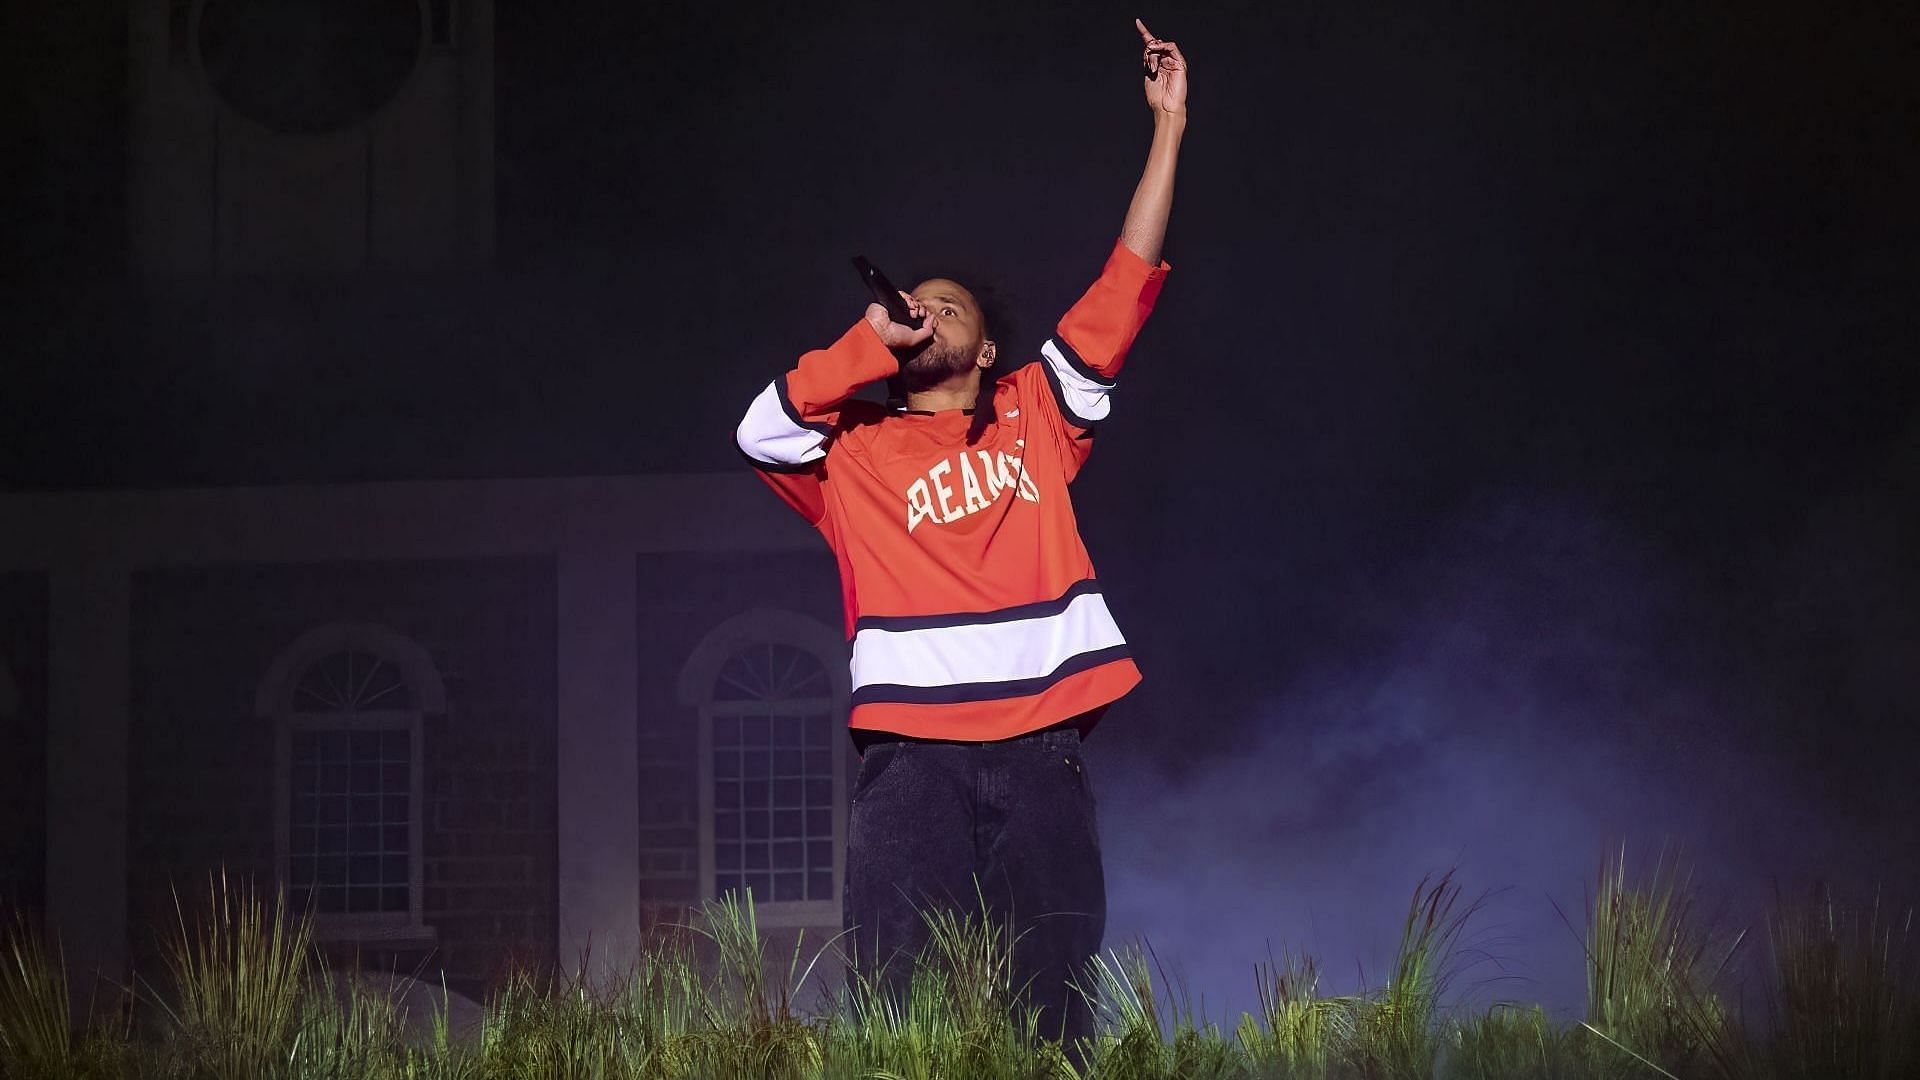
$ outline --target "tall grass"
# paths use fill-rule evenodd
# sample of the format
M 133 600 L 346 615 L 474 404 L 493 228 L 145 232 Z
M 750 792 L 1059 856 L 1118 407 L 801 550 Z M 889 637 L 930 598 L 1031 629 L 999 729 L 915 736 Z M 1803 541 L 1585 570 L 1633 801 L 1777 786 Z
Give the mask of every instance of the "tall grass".
M 1453 967 L 1464 926 L 1478 907 L 1478 901 L 1456 916 L 1452 912 L 1461 890 L 1451 883 L 1451 870 L 1428 890 L 1425 879 L 1417 886 L 1404 923 L 1392 974 L 1382 991 L 1360 1007 L 1352 1035 L 1361 1075 L 1392 1080 L 1427 1080 L 1433 1076 L 1441 1042 L 1436 1028 L 1441 998 L 1455 973 Z
M 1163 989 L 1170 980 L 1150 947 L 1144 943 L 1093 957 L 1089 965 L 1089 979 L 1084 988 L 1093 1006 L 1097 1031 L 1083 1057 L 1088 1061 L 1087 1076 L 1104 1078 L 1163 1077 L 1224 1078 L 1243 1075 L 1246 1063 L 1245 1052 L 1221 1036 L 1219 1029 L 1195 1009 L 1184 991 L 1168 995 Z M 1154 985 L 1155 971 L 1159 973 L 1162 987 Z
M 1462 935 L 1480 905 L 1463 905 L 1450 873 L 1416 885 L 1384 983 L 1341 996 L 1322 995 L 1317 960 L 1285 951 L 1253 966 L 1259 1004 L 1227 1030 L 1198 1011 L 1145 941 L 1096 955 L 1075 983 L 1096 1020 L 1092 1036 L 1065 1047 L 1045 1038 L 1013 974 L 1014 934 L 987 912 L 926 911 L 929 938 L 902 989 L 854 966 L 814 1015 L 796 1008 L 835 941 L 771 957 L 750 897 L 702 904 L 686 925 L 655 930 L 631 968 L 594 984 L 586 957 L 574 972 L 517 970 L 492 992 L 471 1038 L 451 1030 L 444 986 L 427 1035 L 412 1034 L 394 986 L 327 970 L 313 946 L 311 921 L 221 873 L 191 912 L 176 896 L 177 932 L 164 948 L 169 985 L 139 995 L 159 1024 L 137 1038 L 120 1009 L 73 1024 L 62 956 L 20 917 L 0 940 L 0 1078 L 173 1080 L 606 1080 L 848 1078 L 867 1080 L 1320 1080 L 1622 1080 L 1662 1076 L 1724 1080 L 1890 1079 L 1920 1075 L 1920 1021 L 1910 909 L 1898 917 L 1818 891 L 1804 903 L 1776 902 L 1768 921 L 1767 1031 L 1753 1036 L 1727 1013 L 1719 985 L 1746 932 L 1727 932 L 1697 914 L 1692 880 L 1662 855 L 1649 875 L 1629 869 L 1623 847 L 1605 858 L 1579 934 L 1587 965 L 1588 1006 L 1581 1022 L 1557 1027 L 1539 1007 L 1503 1001 L 1473 1015 L 1453 1016 L 1452 983 L 1473 951 Z
M 6 931 L 4 950 L 0 952 L 0 1076 L 72 1076 L 76 1066 L 70 1017 L 69 988 L 62 953 L 50 958 L 42 935 L 23 913 L 16 913 Z
M 305 917 L 289 920 L 284 895 L 276 891 L 270 908 L 250 882 L 230 882 L 224 869 L 208 879 L 207 906 L 191 924 L 175 893 L 178 935 L 165 948 L 165 963 L 171 978 L 170 992 L 156 992 L 151 998 L 163 1011 L 170 1026 L 169 1046 L 183 1071 L 222 1080 L 264 1077 L 280 1072 L 292 1056 L 302 985 L 312 948 L 311 921 Z
M 1613 1075 L 1611 1070 L 1596 1067 L 1583 1053 L 1578 1035 L 1556 1028 L 1540 1006 L 1495 1005 L 1482 1015 L 1455 1024 L 1446 1035 L 1444 1075 L 1461 1080 L 1550 1080 L 1561 1077 L 1593 1077 Z
M 1808 899 L 1795 904 L 1776 898 L 1775 912 L 1767 923 L 1775 993 L 1769 997 L 1769 1042 L 1779 1080 L 1807 1080 L 1840 1076 L 1870 1080 L 1920 1076 L 1920 999 L 1916 998 L 1912 943 L 1913 910 L 1891 920 L 1883 913 L 1878 893 L 1866 908 L 1835 903 L 1830 888 L 1817 884 Z
M 298 996 L 295 1029 L 287 1059 L 289 1075 L 301 1077 L 355 1077 L 391 1075 L 403 1068 L 406 1060 L 405 1022 L 393 990 L 369 987 L 352 972 L 339 975 L 320 964 L 313 982 Z
M 928 928 L 927 944 L 912 961 L 903 994 L 895 991 L 883 970 L 849 964 L 845 991 L 835 996 L 823 1033 L 823 1075 L 910 1080 L 963 1076 L 991 1080 L 1074 1076 L 1074 1070 L 1060 1048 L 1039 1038 L 1037 1014 L 1020 999 L 1024 987 L 1013 986 L 1015 936 L 1006 921 L 992 917 L 981 893 L 977 913 L 939 907 L 922 913 Z
M 1629 880 L 1624 844 L 1603 863 L 1584 926 L 1588 1009 L 1582 1027 L 1625 1058 L 1664 1076 L 1695 1076 L 1710 1069 L 1723 1072 L 1735 1067 L 1726 1050 L 1735 1040 L 1723 1005 L 1713 989 L 1745 934 L 1744 928 L 1724 947 L 1718 929 L 1696 916 L 1690 870 L 1683 875 L 1677 854 L 1670 866 L 1664 847 L 1645 886 L 1637 886 Z M 1605 1053 L 1596 1051 L 1596 1067 L 1604 1067 Z M 1646 1075 L 1628 1069 L 1625 1075 Z
M 1287 1080 L 1296 1077 L 1317 1077 L 1327 1074 L 1333 1046 L 1351 1039 L 1355 998 L 1328 998 L 1318 995 L 1319 975 L 1314 957 L 1303 953 L 1297 959 L 1283 950 L 1283 962 L 1275 963 L 1270 948 L 1267 962 L 1254 965 L 1259 1014 L 1243 1014 L 1236 1035 L 1251 1066 L 1262 1075 Z

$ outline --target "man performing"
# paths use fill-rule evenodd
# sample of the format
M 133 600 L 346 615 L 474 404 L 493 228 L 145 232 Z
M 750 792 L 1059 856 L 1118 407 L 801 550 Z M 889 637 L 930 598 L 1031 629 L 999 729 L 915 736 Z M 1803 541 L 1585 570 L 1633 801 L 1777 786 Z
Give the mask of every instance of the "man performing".
M 996 380 L 999 351 L 973 294 L 960 283 L 935 277 L 902 294 L 921 329 L 894 322 L 877 302 L 833 346 L 811 352 L 756 397 L 737 430 L 738 445 L 777 493 L 820 531 L 837 558 L 852 652 L 851 733 L 862 754 L 849 823 L 844 913 L 856 966 L 880 962 L 883 986 L 898 992 L 929 933 L 919 910 L 937 905 L 976 913 L 983 895 L 991 917 L 1016 934 L 1013 983 L 1038 1011 L 1042 1035 L 1070 1040 L 1090 1033 L 1086 1005 L 1066 984 L 1100 948 L 1105 922 L 1105 892 L 1092 795 L 1078 747 L 1107 706 L 1140 681 L 1078 533 L 1067 487 L 1083 464 L 1124 358 L 1156 300 L 1169 266 L 1160 259 L 1186 117 L 1186 66 L 1179 48 L 1135 22 L 1143 41 L 1143 87 L 1154 121 L 1151 149 L 1118 238 L 1100 275 L 1041 346 L 1039 360 Z M 849 397 L 865 383 L 894 379 L 905 400 L 885 406 Z

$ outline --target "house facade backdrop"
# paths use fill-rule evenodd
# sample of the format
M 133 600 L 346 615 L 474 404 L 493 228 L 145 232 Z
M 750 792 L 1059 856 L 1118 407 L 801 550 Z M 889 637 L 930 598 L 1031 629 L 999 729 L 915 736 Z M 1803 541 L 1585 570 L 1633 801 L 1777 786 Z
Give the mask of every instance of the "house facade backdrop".
M 832 562 L 816 537 L 746 474 L 1 495 L 0 712 L 6 743 L 0 876 L 14 903 L 44 911 L 77 973 L 155 970 L 160 937 L 204 900 L 213 874 L 279 888 L 311 913 L 329 954 L 426 974 L 476 998 L 515 963 L 621 970 L 646 928 L 726 891 L 751 889 L 764 924 L 820 942 L 837 932 L 852 754 L 846 734 L 846 642 L 828 618 L 839 602 Z
M 309 910 L 330 953 L 414 971 L 475 997 L 516 962 L 620 969 L 646 927 L 728 889 L 750 889 L 776 932 L 837 931 L 850 752 L 845 727 L 846 657 L 832 563 L 821 543 L 742 467 L 734 473 L 0 494 L 0 901 L 44 913 L 77 974 L 155 970 L 155 946 L 221 873 L 276 887 Z M 125 6 L 125 282 L 98 319 L 122 328 L 112 366 L 142 373 L 219 370 L 234 387 L 337 369 L 389 371 L 425 343 L 457 356 L 461 342 L 432 338 L 441 314 L 488 301 L 495 281 L 495 50 L 492 0 L 383 0 L 344 8 L 250 0 L 134 0 Z M 355 430 L 336 402 L 264 437 L 298 441 L 306 425 Z

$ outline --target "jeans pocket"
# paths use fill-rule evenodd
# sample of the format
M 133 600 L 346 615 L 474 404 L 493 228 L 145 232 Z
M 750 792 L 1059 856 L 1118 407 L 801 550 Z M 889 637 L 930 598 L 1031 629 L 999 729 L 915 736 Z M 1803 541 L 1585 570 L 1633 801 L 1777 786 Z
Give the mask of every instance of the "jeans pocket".
M 858 802 L 904 749 L 905 744 L 900 742 L 882 742 L 870 746 L 862 757 L 855 779 L 851 801 Z
M 1065 765 L 1072 773 L 1074 788 L 1077 793 L 1079 803 L 1084 813 L 1089 830 L 1095 830 L 1097 823 L 1097 801 L 1081 755 L 1077 748 L 1063 752 L 1061 757 Z

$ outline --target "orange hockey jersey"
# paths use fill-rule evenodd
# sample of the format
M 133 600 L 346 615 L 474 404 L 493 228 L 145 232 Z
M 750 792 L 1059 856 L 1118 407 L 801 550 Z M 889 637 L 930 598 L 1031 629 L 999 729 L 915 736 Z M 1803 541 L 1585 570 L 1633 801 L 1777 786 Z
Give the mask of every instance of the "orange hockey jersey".
M 999 380 L 993 402 L 996 418 L 972 447 L 966 441 L 972 410 L 910 411 L 849 398 L 861 386 L 896 374 L 899 362 L 864 318 L 827 349 L 810 352 L 756 397 L 735 433 L 740 448 L 779 495 L 819 530 L 837 558 L 851 645 L 851 727 L 925 738 L 983 741 L 1013 737 L 1078 716 L 1125 695 L 1140 677 L 1108 608 L 1077 527 L 1067 488 L 1088 454 L 1096 424 L 1108 415 L 1115 378 L 1171 267 L 1151 266 L 1117 241 L 1098 279 L 1060 320 L 1037 360 Z

